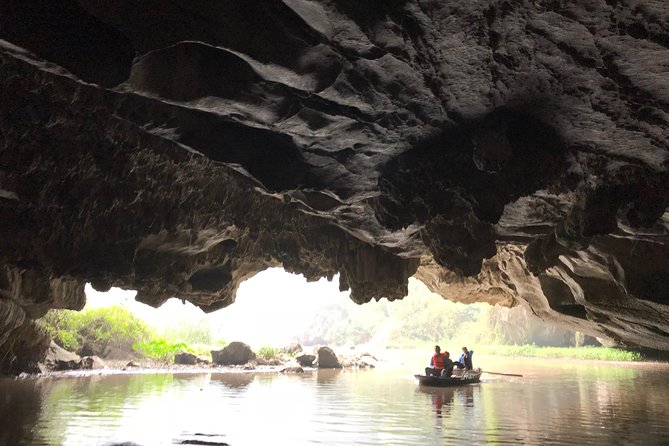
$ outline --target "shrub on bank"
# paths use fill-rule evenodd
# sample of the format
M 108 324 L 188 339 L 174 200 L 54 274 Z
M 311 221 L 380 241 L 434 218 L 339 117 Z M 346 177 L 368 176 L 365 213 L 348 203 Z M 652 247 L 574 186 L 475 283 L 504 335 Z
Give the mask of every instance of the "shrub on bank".
M 116 306 L 101 308 L 87 309 L 80 312 L 69 310 L 50 310 L 45 317 L 39 320 L 41 324 L 49 333 L 54 341 L 62 347 L 71 351 L 78 351 L 85 347 L 92 350 L 91 354 L 105 356 L 112 350 L 119 350 L 125 352 L 131 352 L 134 344 L 147 341 L 152 335 L 150 328 L 141 320 L 132 314 L 128 309 Z
M 186 351 L 190 352 L 187 345 L 181 342 L 171 342 L 163 338 L 156 338 L 158 339 L 153 339 L 147 342 L 138 343 L 133 345 L 133 350 L 137 351 L 149 358 L 154 359 L 159 361 L 172 362 L 175 354 L 181 352 Z

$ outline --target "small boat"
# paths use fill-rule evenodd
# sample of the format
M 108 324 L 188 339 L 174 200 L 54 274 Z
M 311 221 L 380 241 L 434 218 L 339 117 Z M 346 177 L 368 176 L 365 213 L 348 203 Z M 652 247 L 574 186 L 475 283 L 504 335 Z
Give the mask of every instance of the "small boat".
M 420 385 L 440 387 L 457 386 L 465 385 L 480 382 L 480 377 L 482 373 L 481 368 L 476 368 L 478 369 L 465 371 L 461 370 L 454 370 L 454 374 L 449 377 L 418 375 L 414 375 L 419 381 Z

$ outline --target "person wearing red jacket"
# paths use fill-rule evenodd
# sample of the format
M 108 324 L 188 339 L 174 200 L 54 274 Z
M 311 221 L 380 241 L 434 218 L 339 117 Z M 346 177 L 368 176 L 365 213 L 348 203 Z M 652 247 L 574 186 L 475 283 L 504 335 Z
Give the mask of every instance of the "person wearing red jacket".
M 440 345 L 435 345 L 435 353 L 432 357 L 430 361 L 430 366 L 425 368 L 425 374 L 428 376 L 440 376 L 445 367 L 444 361 L 446 357 L 445 353 L 441 353 Z

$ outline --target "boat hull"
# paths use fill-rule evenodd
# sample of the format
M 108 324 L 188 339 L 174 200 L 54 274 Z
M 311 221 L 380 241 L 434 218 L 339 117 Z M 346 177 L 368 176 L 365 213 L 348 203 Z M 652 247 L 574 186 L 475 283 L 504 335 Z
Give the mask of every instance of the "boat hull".
M 468 376 L 460 378 L 450 377 L 441 377 L 421 375 L 414 375 L 419 381 L 420 385 L 438 387 L 444 387 L 459 386 L 471 384 L 480 382 L 481 372 L 476 374 L 472 374 Z

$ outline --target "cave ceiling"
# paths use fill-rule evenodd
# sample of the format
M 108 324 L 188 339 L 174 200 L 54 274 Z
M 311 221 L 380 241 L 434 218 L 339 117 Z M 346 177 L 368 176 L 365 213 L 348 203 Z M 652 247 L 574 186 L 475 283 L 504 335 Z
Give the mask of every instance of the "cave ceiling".
M 137 300 L 157 307 L 174 295 L 211 312 L 233 303 L 238 284 L 265 269 L 278 266 L 312 280 L 339 275 L 340 286 L 356 303 L 405 297 L 408 277 L 414 276 L 448 300 L 524 306 L 540 318 L 622 345 L 669 349 L 669 4 L 664 1 L 618 1 L 256 0 L 252 1 L 100 0 L 0 2 L 0 315 L 0 350 L 16 334 L 39 331 L 33 321 L 51 308 L 82 308 L 87 281 L 100 291 L 114 286 L 138 291 Z M 40 350 L 45 342 L 36 337 L 22 348 Z

